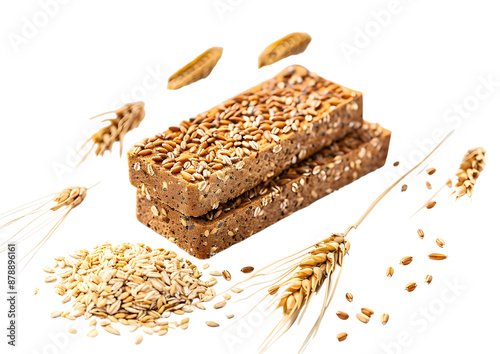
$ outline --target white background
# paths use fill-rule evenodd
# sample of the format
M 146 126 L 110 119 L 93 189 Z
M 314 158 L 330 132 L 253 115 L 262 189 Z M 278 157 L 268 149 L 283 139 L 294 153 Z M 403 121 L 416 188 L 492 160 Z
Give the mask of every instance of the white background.
M 39 268 L 52 264 L 52 257 L 104 243 L 140 242 L 185 253 L 135 220 L 135 192 L 128 182 L 126 159 L 118 157 L 118 149 L 103 158 L 92 157 L 76 169 L 74 151 L 100 124 L 87 118 L 134 100 L 145 100 L 147 115 L 141 126 L 126 137 L 126 150 L 133 143 L 188 118 L 272 76 L 289 64 L 301 64 L 326 78 L 364 92 L 364 119 L 379 123 L 393 132 L 388 162 L 384 168 L 301 211 L 209 260 L 212 269 L 229 269 L 236 280 L 242 279 L 239 269 L 245 265 L 262 266 L 346 228 L 395 177 L 402 174 L 452 128 L 457 131 L 430 161 L 439 172 L 429 177 L 424 173 L 408 178 L 408 192 L 401 193 L 398 186 L 350 236 L 352 244 L 334 301 L 308 352 L 377 353 L 498 352 L 498 249 L 500 245 L 498 226 L 498 114 L 500 110 L 500 62 L 498 8 L 493 1 L 307 1 L 208 0 L 204 1 L 39 1 L 2 2 L 0 10 L 2 63 L 0 67 L 1 127 L 0 212 L 71 185 L 90 186 L 100 181 L 19 276 L 19 321 L 17 353 L 61 353 L 174 351 L 219 353 L 254 352 L 280 316 L 261 321 L 259 310 L 253 322 L 244 320 L 227 329 L 226 313 L 242 314 L 251 307 L 249 302 L 240 302 L 238 307 L 193 312 L 188 331 L 172 330 L 164 337 L 146 335 L 141 346 L 133 346 L 134 336 L 119 324 L 120 338 L 101 331 L 97 338 L 87 338 L 88 324 L 82 319 L 72 322 L 48 317 L 52 311 L 65 308 Z M 433 193 L 425 188 L 426 179 L 436 188 L 454 175 L 465 151 L 478 145 L 487 148 L 487 167 L 480 177 L 471 203 L 467 197 L 455 202 L 448 189 L 437 196 L 438 206 L 409 218 Z M 211 46 L 223 46 L 224 54 L 209 78 L 177 91 L 166 91 L 168 76 Z M 293 31 L 305 31 L 314 38 L 306 52 L 258 70 L 257 57 L 268 44 Z M 269 352 L 296 352 L 315 319 L 322 294 L 318 295 L 300 327 L 295 326 Z M 0 295 L 1 351 L 6 347 L 6 254 L 0 254 Z M 439 251 L 434 238 L 443 237 L 448 261 L 430 261 L 425 255 Z M 371 323 L 364 325 L 354 317 L 364 305 L 376 311 Z M 27 243 L 18 245 L 20 256 L 43 236 L 39 233 Z M 399 259 L 410 254 L 415 261 L 407 267 L 398 266 Z M 343 322 L 334 315 L 337 310 L 347 311 L 352 317 Z M 414 280 L 419 285 L 413 293 L 404 292 L 404 285 Z M 378 320 L 384 311 L 392 316 L 385 327 Z M 334 336 L 344 330 L 350 336 L 340 344 Z M 64 332 L 69 323 L 80 331 L 76 336 Z M 392 280 L 384 277 L 387 266 L 396 268 Z M 222 323 L 218 329 L 205 326 L 206 319 Z M 424 241 L 415 235 L 418 227 L 427 232 Z M 435 276 L 431 285 L 422 284 L 426 274 Z M 349 304 L 343 295 L 352 291 L 355 301 Z M 11 228 L 0 234 L 3 239 L 17 229 Z M 228 285 L 222 280 L 217 289 L 224 290 Z M 391 166 L 396 159 L 402 162 L 398 168 Z M 192 259 L 200 266 L 206 262 Z M 483 85 L 490 79 L 494 86 Z

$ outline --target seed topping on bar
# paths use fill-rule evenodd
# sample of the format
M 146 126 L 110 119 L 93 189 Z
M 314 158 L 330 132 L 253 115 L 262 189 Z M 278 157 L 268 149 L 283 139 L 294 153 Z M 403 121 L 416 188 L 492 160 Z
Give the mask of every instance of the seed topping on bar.
M 300 130 L 307 131 L 315 122 L 329 118 L 328 113 L 335 109 L 339 104 L 348 102 L 356 96 L 355 92 L 320 77 L 314 73 L 290 67 L 285 73 L 264 83 L 257 92 L 245 92 L 204 113 L 181 123 L 179 127 L 171 127 L 165 131 L 134 145 L 132 154 L 143 157 L 173 174 L 178 174 L 189 183 L 200 183 L 215 173 L 223 179 L 224 172 L 220 170 L 227 166 L 235 165 L 238 169 L 244 166 L 243 158 L 247 156 L 255 156 L 263 147 L 272 143 L 274 153 L 279 153 L 281 139 Z M 348 114 L 358 109 L 357 104 L 353 102 L 346 107 Z
M 355 132 L 350 134 L 343 139 L 336 142 L 312 156 L 290 167 L 280 175 L 270 179 L 245 192 L 241 195 L 224 203 L 219 204 L 215 209 L 200 217 L 208 221 L 212 221 L 220 216 L 233 210 L 251 203 L 254 198 L 265 196 L 264 203 L 269 202 L 282 192 L 283 187 L 291 181 L 302 176 L 298 183 L 294 183 L 291 188 L 294 193 L 298 192 L 306 182 L 306 178 L 319 178 L 323 180 L 327 178 L 327 174 L 322 169 L 326 162 L 333 159 L 332 166 L 336 161 L 340 162 L 343 155 L 367 142 L 374 144 L 378 144 L 378 138 L 383 134 L 383 129 L 379 125 L 365 122 L 362 127 Z M 366 149 L 360 149 L 358 153 L 358 159 L 351 161 L 349 168 L 358 168 L 362 158 L 366 155 Z M 254 217 L 258 217 L 264 212 L 262 208 L 257 207 L 254 212 Z M 282 203 L 281 209 L 288 207 Z M 146 195 L 144 191 L 141 194 Z M 340 178 L 339 174 L 336 178 Z

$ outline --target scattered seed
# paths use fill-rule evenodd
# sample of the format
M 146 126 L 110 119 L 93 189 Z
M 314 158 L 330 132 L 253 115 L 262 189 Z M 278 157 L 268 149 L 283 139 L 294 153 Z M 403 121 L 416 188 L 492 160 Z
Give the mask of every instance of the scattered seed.
M 384 326 L 388 321 L 389 319 L 389 315 L 385 313 L 381 316 L 381 322 Z
M 418 236 L 422 239 L 424 238 L 424 231 L 422 229 L 418 229 L 417 232 Z
M 393 267 L 389 267 L 386 272 L 386 276 L 389 277 L 389 278 L 393 276 L 394 272 L 394 271 Z
M 250 273 L 254 271 L 254 267 L 250 266 L 245 266 L 247 267 L 243 267 L 241 270 L 241 272 L 246 273 Z
M 337 337 L 338 341 L 340 342 L 344 341 L 347 337 L 348 336 L 347 333 L 343 332 L 342 332 L 338 334 Z
M 235 293 L 239 293 L 243 292 L 243 289 L 235 287 L 232 287 L 230 290 Z
M 47 273 L 55 273 L 55 270 L 50 267 L 46 266 L 47 267 L 43 267 L 42 270 Z
M 230 300 L 231 299 L 231 295 L 227 293 L 223 295 L 224 299 L 226 300 Z
M 349 316 L 346 312 L 341 311 L 337 311 L 336 314 L 341 320 L 346 320 L 350 317 Z
M 408 186 L 405 184 L 403 184 L 401 188 L 401 191 L 404 192 L 407 190 Z
M 371 318 L 366 315 L 362 313 L 357 313 L 356 316 L 357 319 L 362 322 L 366 324 L 367 323 L 368 323 L 370 319 Z
M 408 290 L 406 291 L 410 292 L 414 291 L 417 286 L 418 285 L 414 282 L 410 283 L 409 283 L 405 286 L 405 290 Z
M 159 336 L 163 336 L 168 333 L 168 329 L 166 328 L 164 329 L 163 329 L 157 332 L 158 337 Z
M 225 270 L 223 270 L 222 274 L 225 280 L 230 281 L 231 279 L 231 273 L 230 275 L 229 271 Z
M 225 316 L 229 319 L 230 319 L 234 318 L 234 314 L 228 314 Z
M 435 206 L 437 202 L 435 201 L 430 201 L 426 204 L 426 208 L 428 209 L 432 209 Z
M 445 246 L 445 241 L 440 238 L 438 238 L 437 240 L 436 238 L 436 243 L 439 247 L 443 248 L 444 244 Z
M 222 301 L 220 302 L 219 302 L 215 304 L 214 303 L 214 308 L 217 309 L 219 309 L 225 306 L 226 306 L 227 302 L 226 301 Z
M 429 258 L 433 260 L 443 260 L 447 258 L 447 255 L 442 254 L 438 253 L 432 253 L 428 255 Z
M 204 264 L 202 268 L 205 269 L 209 268 L 211 266 L 207 263 L 205 264 Z
M 219 327 L 219 324 L 213 321 L 206 321 L 206 325 L 210 327 Z
M 72 334 L 76 334 L 77 332 L 77 330 L 71 327 L 68 329 L 68 332 Z
M 213 276 L 222 276 L 222 273 L 219 271 L 217 271 L 213 270 L 215 271 L 210 271 L 209 274 Z
M 407 257 L 403 257 L 400 261 L 400 265 L 401 264 L 405 266 L 408 265 L 412 262 L 413 258 L 414 257 L 409 256 L 405 256 Z
M 393 166 L 397 167 L 399 165 L 399 161 L 395 161 L 393 164 Z
M 436 171 L 436 169 L 434 168 L 430 168 L 426 170 L 427 174 L 429 175 L 433 175 Z
M 452 188 L 453 184 L 451 179 L 448 179 L 446 183 L 446 185 L 450 188 Z
M 98 321 L 94 318 L 93 317 L 89 323 L 90 328 L 91 326 L 95 326 L 97 322 Z
M 433 279 L 432 275 L 427 275 L 425 278 L 425 283 L 429 284 L 431 283 Z
M 352 302 L 353 300 L 353 295 L 350 293 L 346 293 L 346 297 L 347 301 Z
M 52 312 L 50 316 L 51 318 L 55 318 L 60 317 L 63 313 L 63 311 L 56 311 Z
M 120 335 L 120 332 L 110 325 L 103 327 L 105 331 L 106 330 L 109 333 L 116 335 Z
M 99 334 L 98 333 L 95 329 L 92 329 L 92 330 L 88 332 L 87 336 L 90 337 L 95 337 Z
M 135 344 L 137 345 L 141 344 L 143 340 L 143 336 L 140 334 L 138 334 L 135 339 Z
M 365 307 L 361 309 L 361 312 L 365 315 L 369 317 L 370 317 L 375 313 L 370 309 Z
M 40 289 L 36 288 L 35 289 L 34 295 L 37 295 L 39 290 Z
M 55 282 L 58 279 L 54 276 L 49 276 L 47 277 L 43 280 L 47 283 Z
M 429 190 L 433 189 L 432 188 L 432 186 L 431 183 L 428 181 L 426 181 L 426 185 Z

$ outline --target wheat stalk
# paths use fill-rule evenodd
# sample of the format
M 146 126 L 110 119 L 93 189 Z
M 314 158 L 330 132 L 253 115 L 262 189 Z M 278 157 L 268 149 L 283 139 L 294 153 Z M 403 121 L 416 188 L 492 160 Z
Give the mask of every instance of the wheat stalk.
M 272 344 L 288 331 L 291 326 L 304 315 L 314 293 L 318 293 L 324 284 L 325 293 L 321 310 L 316 321 L 302 345 L 299 352 L 303 351 L 314 337 L 332 300 L 343 268 L 344 257 L 351 247 L 347 236 L 350 231 L 357 228 L 379 202 L 397 185 L 406 177 L 426 161 L 444 142 L 454 132 L 451 131 L 425 158 L 402 176 L 377 197 L 374 201 L 356 222 L 348 227 L 344 233 L 337 233 L 294 254 L 272 263 L 256 272 L 242 283 L 247 282 L 253 278 L 278 273 L 278 277 L 262 283 L 273 282 L 251 295 L 257 294 L 260 290 L 268 290 L 262 301 L 269 296 L 273 298 L 271 305 L 277 303 L 276 309 L 282 309 L 284 315 L 264 341 L 259 350 L 264 353 Z M 336 278 L 334 278 L 336 266 L 340 268 Z
M 50 226 L 51 227 L 45 236 L 26 254 L 21 258 L 20 263 L 31 254 L 25 265 L 25 267 L 47 241 L 72 210 L 83 202 L 87 194 L 88 189 L 85 187 L 68 187 L 57 193 L 47 196 L 26 204 L 0 215 L 0 220 L 10 217 L 11 219 L 2 225 L 0 225 L 0 230 L 10 225 L 32 217 L 34 217 L 28 221 L 16 232 L 6 240 L 0 244 L 0 253 L 7 249 L 6 244 L 10 242 L 21 243 L 40 230 Z
M 458 180 L 455 186 L 457 187 L 454 193 L 456 193 L 456 199 L 457 199 L 467 194 L 470 197 L 472 197 L 472 192 L 475 185 L 477 179 L 484 168 L 485 164 L 485 155 L 486 151 L 483 147 L 478 147 L 469 150 L 464 156 L 458 171 L 456 174 Z
M 79 163 L 80 165 L 89 156 L 95 146 L 96 146 L 95 153 L 96 156 L 103 156 L 106 150 L 112 152 L 112 147 L 115 142 L 120 142 L 120 157 L 123 150 L 123 139 L 128 132 L 138 127 L 144 118 L 145 117 L 144 102 L 135 102 L 133 103 L 129 103 L 118 109 L 117 110 L 103 113 L 91 118 L 92 119 L 99 117 L 106 114 L 112 113 L 116 113 L 116 118 L 103 120 L 109 122 L 110 124 L 102 128 L 88 139 L 82 146 L 79 151 L 89 144 L 88 143 L 92 140 L 92 146 L 83 157 Z

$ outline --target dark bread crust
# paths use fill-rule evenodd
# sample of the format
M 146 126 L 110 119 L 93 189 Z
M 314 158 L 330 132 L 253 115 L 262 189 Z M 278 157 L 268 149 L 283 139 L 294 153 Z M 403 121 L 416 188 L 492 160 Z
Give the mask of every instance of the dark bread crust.
M 258 232 L 302 208 L 384 165 L 388 151 L 391 133 L 376 124 L 365 123 L 358 131 L 324 149 L 317 154 L 291 167 L 281 175 L 256 187 L 242 196 L 220 206 L 218 210 L 201 217 L 190 217 L 179 212 L 139 189 L 137 195 L 137 217 L 139 221 L 170 240 L 195 257 L 205 259 Z
M 164 160 L 159 157 L 155 145 L 151 154 L 143 156 L 139 153 L 148 145 L 162 144 L 160 136 L 172 136 L 179 132 L 177 127 L 151 138 L 146 139 L 128 152 L 129 175 L 131 184 L 137 188 L 146 187 L 151 196 L 158 199 L 184 214 L 196 217 L 201 216 L 216 208 L 219 204 L 235 198 L 266 180 L 278 175 L 291 165 L 312 155 L 361 126 L 363 106 L 362 94 L 321 78 L 299 66 L 293 66 L 286 69 L 275 77 L 262 83 L 194 118 L 189 122 L 182 122 L 179 128 L 186 130 L 191 125 L 209 119 L 211 126 L 220 128 L 220 122 L 214 123 L 213 116 L 226 114 L 231 115 L 230 107 L 251 93 L 257 95 L 276 95 L 280 90 L 276 88 L 280 82 L 293 86 L 290 82 L 295 76 L 304 82 L 321 82 L 323 86 L 317 89 L 324 93 L 326 86 L 329 97 L 317 109 L 317 115 L 307 122 L 303 116 L 296 115 L 302 120 L 296 131 L 292 130 L 286 133 L 279 132 L 279 141 L 261 138 L 256 142 L 260 150 L 248 149 L 244 156 L 238 157 L 234 155 L 235 146 L 228 148 L 229 153 L 233 153 L 234 161 L 232 165 L 226 165 L 217 171 L 211 170 L 211 174 L 203 180 L 189 182 L 179 173 L 173 173 L 163 165 L 167 160 L 177 162 L 189 158 L 197 162 L 201 158 L 195 153 L 191 153 L 184 149 L 178 157 L 167 159 L 166 154 L 160 154 Z M 311 86 L 303 93 L 295 92 L 305 97 L 316 94 L 316 88 Z M 248 116 L 244 110 L 240 113 L 232 115 L 229 119 L 240 120 Z M 208 183 L 207 188 L 202 188 L 201 183 Z M 285 109 L 295 109 L 287 104 Z M 243 167 L 236 167 L 241 160 Z M 272 118 L 265 118 L 272 124 Z M 289 88 L 288 95 L 294 89 Z M 215 152 L 220 151 L 218 147 Z

